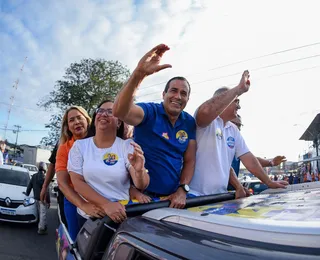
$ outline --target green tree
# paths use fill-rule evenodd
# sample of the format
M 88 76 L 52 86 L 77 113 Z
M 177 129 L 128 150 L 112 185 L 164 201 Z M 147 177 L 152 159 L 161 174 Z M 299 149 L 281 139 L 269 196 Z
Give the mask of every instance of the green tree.
M 41 144 L 50 145 L 54 145 L 59 138 L 60 133 L 61 121 L 64 112 L 69 106 L 74 105 L 83 106 L 91 116 L 95 107 L 107 97 L 114 98 L 130 74 L 128 69 L 118 61 L 108 61 L 101 59 L 84 59 L 77 63 L 73 63 L 67 68 L 62 80 L 57 81 L 53 91 L 41 99 L 37 106 L 43 107 L 48 110 L 54 108 L 60 112 L 52 114 L 50 122 L 45 126 L 50 129 L 48 136 L 41 139 Z

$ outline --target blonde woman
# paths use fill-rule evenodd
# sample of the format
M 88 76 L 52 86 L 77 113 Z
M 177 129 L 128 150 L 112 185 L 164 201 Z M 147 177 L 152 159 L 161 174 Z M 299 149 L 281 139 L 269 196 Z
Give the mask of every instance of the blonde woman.
M 62 120 L 61 135 L 56 158 L 55 170 L 57 177 L 59 187 L 65 197 L 64 202 L 64 209 L 68 227 L 68 231 L 71 239 L 75 240 L 80 228 L 78 223 L 77 214 L 77 207 L 81 209 L 89 215 L 91 216 L 100 217 L 105 215 L 102 210 L 94 205 L 82 199 L 74 189 L 67 169 L 67 165 L 69 152 L 75 141 L 86 137 L 91 120 L 86 110 L 79 106 L 72 106 L 66 110 Z

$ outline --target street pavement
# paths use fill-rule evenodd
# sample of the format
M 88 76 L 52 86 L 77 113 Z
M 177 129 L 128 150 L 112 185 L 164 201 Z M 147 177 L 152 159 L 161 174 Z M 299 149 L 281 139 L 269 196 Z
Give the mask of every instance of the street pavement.
M 49 210 L 47 215 L 48 227 L 48 235 L 41 235 L 41 236 L 37 234 L 37 224 L 20 224 L 5 222 L 0 222 L 0 260 L 38 260 L 42 259 L 51 260 L 57 260 L 57 256 L 55 246 L 55 230 L 58 226 L 59 221 L 58 219 L 56 198 L 52 196 L 51 201 L 51 206 Z

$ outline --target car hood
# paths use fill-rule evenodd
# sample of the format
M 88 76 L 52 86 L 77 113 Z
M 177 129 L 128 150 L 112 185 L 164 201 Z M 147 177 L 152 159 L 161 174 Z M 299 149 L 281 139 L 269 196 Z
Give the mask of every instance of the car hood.
M 23 200 L 27 197 L 21 192 L 25 192 L 27 187 L 12 185 L 0 183 L 0 198 L 3 199 L 7 198 L 8 197 L 12 200 Z M 29 197 L 33 197 L 33 192 L 31 192 Z

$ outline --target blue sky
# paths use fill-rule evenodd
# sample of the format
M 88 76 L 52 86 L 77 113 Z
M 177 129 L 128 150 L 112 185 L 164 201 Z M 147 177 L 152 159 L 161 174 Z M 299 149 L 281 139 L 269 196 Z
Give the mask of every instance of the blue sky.
M 60 80 L 67 66 L 84 58 L 99 58 L 118 60 L 133 70 L 140 57 L 156 44 L 165 43 L 171 47 L 163 62 L 172 64 L 173 68 L 151 76 L 144 81 L 138 93 L 138 101 L 161 101 L 161 93 L 165 83 L 170 77 L 178 75 L 186 76 L 191 83 L 192 93 L 186 110 L 191 113 L 219 87 L 225 85 L 235 86 L 239 81 L 242 71 L 248 68 L 251 72 L 252 87 L 249 92 L 241 97 L 241 115 L 244 122 L 243 135 L 249 147 L 256 156 L 267 157 L 283 154 L 295 161 L 299 155 L 308 149 L 308 143 L 298 140 L 315 115 L 319 113 L 320 59 L 320 44 L 262 58 L 231 65 L 216 69 L 224 65 L 283 50 L 319 42 L 318 26 L 320 22 L 318 12 L 320 5 L 319 1 L 258 1 L 248 0 L 238 1 L 190 0 L 166 1 L 162 0 L 144 1 L 115 0 L 105 1 L 73 0 L 59 1 L 0 1 L 0 128 L 3 128 L 7 120 L 10 96 L 15 96 L 8 127 L 18 124 L 24 129 L 43 130 L 50 117 L 50 112 L 43 111 L 35 104 L 52 90 L 56 80 Z M 37 144 L 47 132 L 20 132 L 18 143 Z M 10 141 L 15 141 L 15 134 L 8 130 L 7 137 Z M 20 81 L 17 92 L 12 87 L 18 76 Z M 28 59 L 20 77 L 20 69 L 27 55 Z M 285 63 L 285 62 L 300 59 L 300 61 Z M 283 65 L 269 66 L 283 62 Z M 0 137 L 5 134 L 0 129 Z

